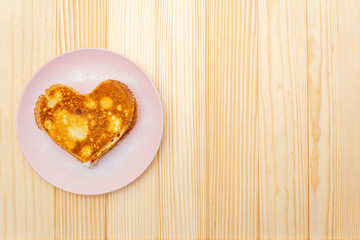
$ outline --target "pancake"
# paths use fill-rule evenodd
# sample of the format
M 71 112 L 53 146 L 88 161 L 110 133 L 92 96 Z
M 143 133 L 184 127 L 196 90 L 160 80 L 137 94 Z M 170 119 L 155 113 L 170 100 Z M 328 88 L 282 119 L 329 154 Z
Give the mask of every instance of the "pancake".
M 38 98 L 34 112 L 36 122 L 38 127 L 49 135 L 54 142 L 89 167 L 92 167 L 99 159 L 102 156 L 111 149 L 127 135 L 135 125 L 137 118 L 137 103 L 134 95 L 127 85 L 119 81 L 113 80 L 106 80 L 98 85 L 90 94 L 81 94 L 70 87 L 59 84 L 54 85 L 45 91 L 45 94 Z

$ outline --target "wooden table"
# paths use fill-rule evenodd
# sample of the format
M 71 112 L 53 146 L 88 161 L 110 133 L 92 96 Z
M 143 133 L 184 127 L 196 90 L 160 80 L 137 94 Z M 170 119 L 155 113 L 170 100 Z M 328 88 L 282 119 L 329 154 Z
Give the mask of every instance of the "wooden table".
M 360 0 L 191 0 L 177 1 L 163 0 L 55 1 L 49 0 L 11 1 L 1 0 L 0 6 L 0 239 L 249 239 L 360 239 Z M 124 54 L 138 63 L 152 78 L 163 100 L 165 124 L 163 140 L 158 154 L 145 174 L 126 188 L 102 196 L 79 196 L 56 189 L 36 174 L 25 160 L 18 145 L 15 124 L 17 106 L 24 87 L 36 70 L 56 55 L 74 49 L 85 47 L 105 48 Z

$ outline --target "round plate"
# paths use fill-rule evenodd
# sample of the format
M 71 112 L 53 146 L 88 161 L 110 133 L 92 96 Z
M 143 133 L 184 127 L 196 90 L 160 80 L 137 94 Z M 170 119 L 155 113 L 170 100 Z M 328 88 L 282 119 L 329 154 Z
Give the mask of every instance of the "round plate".
M 163 128 L 163 115 L 161 101 L 156 89 L 148 75 L 136 64 L 122 55 L 103 49 L 80 49 L 65 53 L 56 57 L 43 66 L 31 79 L 24 91 L 18 109 L 17 124 L 18 138 L 25 157 L 35 171 L 48 182 L 59 188 L 73 193 L 90 195 L 107 193 L 122 188 L 133 181 L 142 174 L 152 161 L 159 147 L 161 141 Z M 34 116 L 34 110 L 37 99 L 52 85 L 59 83 L 69 86 L 83 94 L 90 92 L 100 83 L 108 78 L 124 82 L 133 91 L 138 103 L 138 118 L 134 128 L 120 143 L 102 157 L 93 168 L 88 168 L 67 152 L 61 148 L 43 131 L 37 127 Z

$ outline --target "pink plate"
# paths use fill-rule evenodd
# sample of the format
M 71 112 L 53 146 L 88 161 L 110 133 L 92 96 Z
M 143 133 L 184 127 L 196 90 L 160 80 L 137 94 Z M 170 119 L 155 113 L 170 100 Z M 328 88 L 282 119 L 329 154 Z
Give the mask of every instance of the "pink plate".
M 81 49 L 71 51 L 56 57 L 43 66 L 32 78 L 24 90 L 19 106 L 17 120 L 18 139 L 22 150 L 27 160 L 35 171 L 48 182 L 59 188 L 73 193 L 90 195 L 107 193 L 122 188 L 133 181 L 142 174 L 152 161 L 159 147 L 162 138 L 163 122 L 162 104 L 156 89 L 148 75 L 136 64 L 125 57 L 116 53 L 102 49 Z M 50 86 L 58 83 L 70 86 L 81 93 L 91 92 L 98 84 L 107 79 L 119 80 L 127 84 L 134 93 L 138 103 L 139 109 L 137 123 L 128 136 L 100 159 L 94 167 L 89 169 L 71 155 L 54 143 L 44 131 L 39 130 L 35 122 L 34 110 L 37 99 Z

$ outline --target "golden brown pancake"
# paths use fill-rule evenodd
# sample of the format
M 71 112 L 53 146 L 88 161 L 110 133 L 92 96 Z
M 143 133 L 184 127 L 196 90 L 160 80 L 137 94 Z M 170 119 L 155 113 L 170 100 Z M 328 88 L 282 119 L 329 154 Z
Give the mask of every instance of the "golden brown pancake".
M 127 85 L 115 80 L 106 80 L 98 85 L 90 94 L 80 94 L 73 89 L 67 86 L 59 84 L 54 85 L 47 89 L 45 94 L 38 98 L 34 112 L 36 122 L 39 128 L 44 131 L 60 146 L 89 167 L 93 166 L 97 162 L 99 158 L 113 147 L 125 137 L 135 125 L 137 118 L 137 102 L 132 92 Z

